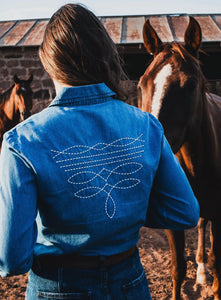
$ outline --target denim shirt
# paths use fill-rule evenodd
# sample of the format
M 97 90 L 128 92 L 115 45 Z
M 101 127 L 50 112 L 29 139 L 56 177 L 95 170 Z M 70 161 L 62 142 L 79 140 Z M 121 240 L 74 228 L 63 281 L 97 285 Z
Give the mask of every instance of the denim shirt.
M 64 88 L 46 109 L 32 116 L 5 134 L 0 157 L 0 275 L 4 276 L 25 273 L 31 268 L 33 255 L 73 253 L 84 255 L 110 255 L 124 251 L 135 245 L 139 238 L 139 230 L 143 225 L 158 228 L 167 228 L 179 230 L 196 226 L 199 216 L 199 206 L 185 175 L 166 140 L 160 123 L 151 115 L 114 98 L 114 94 L 104 83 L 87 86 Z

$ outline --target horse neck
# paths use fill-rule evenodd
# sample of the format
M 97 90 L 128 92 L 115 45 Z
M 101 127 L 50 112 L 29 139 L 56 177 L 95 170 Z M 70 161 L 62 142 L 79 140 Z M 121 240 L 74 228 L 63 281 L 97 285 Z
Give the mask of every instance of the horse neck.
M 11 93 L 8 99 L 8 100 L 5 101 L 2 107 L 2 108 L 4 112 L 4 113 L 9 120 L 13 120 L 13 119 L 15 115 L 16 110 L 15 99 L 15 85 L 12 89 Z
M 15 114 L 12 120 L 8 118 L 4 111 L 5 110 L 0 110 L 0 149 L 1 151 L 1 146 L 3 138 L 4 133 L 8 131 L 18 124 L 19 123 L 19 119 L 20 117 L 18 113 Z
M 203 146 L 205 150 L 206 155 L 210 157 L 213 157 L 213 160 L 215 163 L 217 167 L 220 160 L 220 150 L 219 146 L 220 140 L 219 134 L 221 126 L 221 120 L 220 116 L 221 112 L 221 106 L 220 101 L 217 101 L 210 96 L 211 95 L 207 95 L 205 96 L 206 100 L 206 104 L 204 108 L 203 120 L 202 125 L 202 134 L 204 137 L 204 142 Z
M 208 168 L 212 173 L 217 172 L 221 172 L 216 169 L 221 167 L 218 164 L 220 153 L 218 145 L 217 129 L 215 126 L 214 120 L 219 120 L 219 115 L 221 111 L 221 105 L 220 110 L 216 110 L 217 116 L 214 116 L 211 112 L 211 106 L 213 105 L 207 98 L 206 93 L 202 93 L 202 99 L 200 99 L 202 104 L 201 109 L 198 113 L 200 116 L 196 126 L 192 130 L 186 142 L 182 146 L 176 154 L 176 155 L 182 166 L 190 181 L 194 181 L 202 177 L 208 173 Z M 219 125 L 217 126 L 221 127 L 221 120 Z
M 3 138 L 4 133 L 6 132 L 18 124 L 19 120 L 19 114 L 16 113 L 15 105 L 14 86 L 13 86 L 1 96 L 0 111 L 0 150 Z
M 6 114 L 5 114 L 3 109 L 0 109 L 0 148 L 2 143 L 3 138 L 3 134 L 10 129 L 8 129 L 9 127 L 9 123 L 11 123 L 11 121 L 7 118 Z
M 181 164 L 189 179 L 195 178 L 196 174 L 199 174 L 203 166 L 206 150 L 205 152 L 204 141 L 205 137 L 202 128 L 203 128 L 203 124 L 205 120 L 206 100 L 206 96 L 204 92 L 199 94 L 198 100 L 198 104 L 193 115 L 191 123 L 189 127 L 186 139 L 184 143 L 176 154 L 177 157 Z

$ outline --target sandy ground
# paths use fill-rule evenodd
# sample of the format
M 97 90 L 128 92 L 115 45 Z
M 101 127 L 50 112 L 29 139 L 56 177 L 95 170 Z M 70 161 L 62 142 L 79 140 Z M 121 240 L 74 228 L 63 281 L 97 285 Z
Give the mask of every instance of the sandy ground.
M 172 282 L 170 270 L 170 265 L 171 257 L 166 235 L 163 230 L 154 230 L 145 228 L 141 228 L 141 238 L 138 244 L 142 263 L 145 269 L 148 280 L 152 298 L 152 300 L 161 299 L 171 299 L 172 295 Z M 186 245 L 187 267 L 187 271 L 186 278 L 182 286 L 182 294 L 183 300 L 204 300 L 202 299 L 212 300 L 213 296 L 211 288 L 212 284 L 212 276 L 210 276 L 210 282 L 204 286 L 196 285 L 195 283 L 197 266 L 195 262 L 195 257 L 197 242 L 197 228 L 186 231 Z M 209 227 L 207 230 L 207 248 L 206 246 L 207 254 L 209 251 Z
M 170 270 L 170 264 L 171 256 L 166 236 L 164 230 L 155 230 L 147 228 L 142 228 L 140 232 L 140 239 L 138 246 L 142 262 L 146 272 L 152 297 L 153 300 L 160 299 L 171 299 L 172 291 L 172 284 Z M 213 299 L 211 288 L 211 281 L 205 286 L 195 285 L 196 269 L 195 256 L 197 241 L 197 232 L 195 228 L 190 230 L 186 231 L 186 240 L 187 268 L 187 275 L 182 287 L 182 294 L 183 300 L 200 300 L 204 299 L 209 300 Z M 27 282 L 27 274 L 25 275 L 0 279 L 0 299 L 9 300 L 23 300 Z M 209 250 L 209 241 L 207 244 L 207 253 Z M 207 240 L 209 240 L 208 233 L 207 231 Z

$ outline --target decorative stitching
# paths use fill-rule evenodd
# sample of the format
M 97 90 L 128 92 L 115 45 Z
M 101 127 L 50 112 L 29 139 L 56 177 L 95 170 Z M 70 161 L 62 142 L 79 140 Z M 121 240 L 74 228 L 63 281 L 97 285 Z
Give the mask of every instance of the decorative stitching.
M 56 163 L 59 163 L 73 160 L 78 159 L 86 159 L 98 156 L 103 156 L 108 154 L 104 153 L 100 153 L 98 154 L 91 155 L 80 157 L 74 157 L 67 159 L 56 161 Z M 124 149 L 120 150 L 118 150 L 110 152 L 109 151 L 109 155 L 112 154 L 114 154 L 119 152 L 123 152 L 126 150 Z M 140 146 L 132 147 L 129 149 L 132 150 L 143 147 L 143 145 L 138 145 Z M 72 154 L 74 153 L 64 153 L 67 155 L 76 155 L 76 153 Z M 54 153 L 54 150 L 50 150 L 53 151 Z
M 142 155 L 137 155 L 139 156 L 135 156 L 130 158 L 119 160 L 109 162 L 105 163 L 98 164 L 87 166 L 83 166 L 83 167 L 68 169 L 64 171 L 67 172 L 68 172 L 77 170 L 85 168 L 94 167 L 98 167 L 100 166 L 112 164 L 120 162 L 127 160 L 130 160 L 136 158 L 142 157 Z
M 139 172 L 144 166 L 136 160 L 142 157 L 144 150 L 144 141 L 141 134 L 136 138 L 125 137 L 115 140 L 108 144 L 106 143 L 98 143 L 92 146 L 82 145 L 75 145 L 67 148 L 61 151 L 51 150 L 53 154 L 53 158 L 58 165 L 66 172 L 71 172 L 67 182 L 80 189 L 75 190 L 74 195 L 75 197 L 83 199 L 90 199 L 103 192 L 106 194 L 105 203 L 105 212 L 108 218 L 112 219 L 116 212 L 116 204 L 111 194 L 113 190 L 123 190 L 130 189 L 136 186 L 140 183 L 140 179 L 131 176 L 131 175 Z M 100 181 L 99 182 L 98 186 L 93 184 L 96 180 Z M 81 156 L 86 153 L 90 155 Z M 71 164 L 64 164 L 71 161 Z M 66 158 L 68 156 L 72 158 Z M 115 165 L 113 169 L 112 165 Z
M 121 158 L 126 156 L 125 155 L 125 154 L 122 154 L 122 155 L 111 157 L 104 158 L 96 160 L 93 160 L 88 162 L 88 161 L 78 163 L 68 164 L 70 165 L 65 165 L 61 166 L 61 168 L 65 168 L 70 167 L 76 165 L 84 164 L 93 163 L 104 161 L 110 160 L 114 160 L 115 163 L 115 159 Z M 131 156 L 135 154 L 144 152 L 144 150 L 142 150 L 132 153 L 127 154 L 129 156 Z M 75 159 L 77 159 L 76 157 Z
M 111 171 L 107 169 L 104 168 L 98 173 L 91 171 L 85 171 L 79 172 L 75 174 L 70 177 L 69 176 L 68 182 L 75 185 L 84 184 L 88 183 L 92 181 L 97 177 L 100 177 L 103 181 L 107 182 L 107 181 L 112 174 L 123 175 L 130 175 L 139 171 L 143 166 L 142 164 L 134 162 L 129 162 L 131 163 L 127 163 L 120 165 Z M 87 181 L 81 182 L 73 182 L 69 179 L 71 179 L 78 176 L 76 175 L 84 174 L 88 174 L 90 173 L 96 175 L 91 179 Z M 122 167 L 128 165 L 132 165 L 132 164 L 140 166 L 139 169 L 135 170 L 131 172 L 124 172 L 126 173 L 120 172 L 115 172 L 116 169 L 120 167 Z M 107 177 L 106 180 L 103 176 L 99 175 L 104 171 L 106 171 L 110 173 Z
M 79 145 L 75 145 L 68 148 L 62 151 L 52 150 L 50 151 L 57 153 L 53 158 L 54 158 L 61 154 L 67 154 L 72 155 L 79 154 L 79 152 L 75 153 L 68 153 L 64 152 L 67 151 L 71 149 L 76 148 L 82 147 L 83 148 L 87 148 L 87 150 L 81 152 L 80 154 L 86 153 L 87 152 L 91 150 L 97 150 L 101 151 L 102 150 L 106 150 L 104 149 L 111 146 L 118 147 L 124 147 L 136 142 L 137 141 L 144 142 L 144 140 L 140 140 L 140 139 L 143 134 L 142 134 L 136 138 L 128 138 L 130 137 L 121 138 L 108 144 L 104 143 L 98 143 L 93 146 Z M 114 143 L 120 142 L 127 139 L 131 140 L 132 141 L 127 144 L 114 145 L 116 144 Z M 106 145 L 102 148 L 95 148 L 99 146 L 97 145 Z

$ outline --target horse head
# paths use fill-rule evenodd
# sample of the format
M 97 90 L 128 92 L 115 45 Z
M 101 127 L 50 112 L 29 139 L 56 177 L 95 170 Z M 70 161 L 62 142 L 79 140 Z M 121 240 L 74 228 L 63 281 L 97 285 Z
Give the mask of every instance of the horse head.
M 164 128 L 166 136 L 175 154 L 185 142 L 191 132 L 195 130 L 194 126 L 201 117 L 202 95 L 202 91 L 205 81 L 204 77 L 202 73 L 198 59 L 198 51 L 200 47 L 202 36 L 200 27 L 197 21 L 191 16 L 190 20 L 184 36 L 184 44 L 174 42 L 163 44 L 153 27 L 148 19 L 143 26 L 143 35 L 144 45 L 149 54 L 153 54 L 153 60 L 147 68 L 144 74 L 140 79 L 138 85 L 138 99 L 139 107 L 143 110 L 152 113 L 162 124 Z
M 28 117 L 29 115 L 30 117 L 30 113 L 32 106 L 32 95 L 33 93 L 31 88 L 30 85 L 33 79 L 33 75 L 29 75 L 31 76 L 26 80 L 22 80 L 17 77 L 17 75 L 14 75 L 14 79 L 15 85 L 14 84 L 15 94 L 15 112 L 18 111 L 19 111 L 20 116 L 20 120 L 22 121 Z

